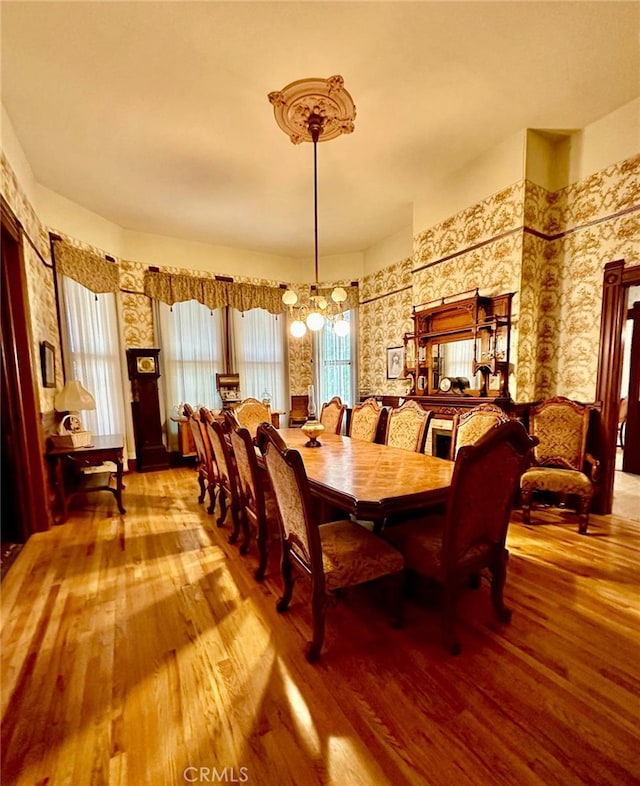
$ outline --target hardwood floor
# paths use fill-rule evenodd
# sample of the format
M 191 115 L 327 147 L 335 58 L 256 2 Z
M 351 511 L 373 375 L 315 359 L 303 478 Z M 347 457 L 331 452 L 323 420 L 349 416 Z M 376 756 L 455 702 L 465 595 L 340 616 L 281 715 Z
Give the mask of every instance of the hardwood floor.
M 302 649 L 311 629 L 306 586 L 297 582 L 291 610 L 281 617 L 274 609 L 279 583 L 276 564 L 263 584 L 254 582 L 255 550 L 245 558 L 226 540 L 231 526 L 220 529 L 197 501 L 198 487 L 193 469 L 127 475 L 125 496 L 126 516 L 119 516 L 111 495 L 93 495 L 60 527 L 31 537 L 2 583 L 2 784 L 126 784 L 130 786 L 222 782 L 274 785 L 491 784 L 640 784 L 640 570 L 640 524 L 621 518 L 592 516 L 588 536 L 578 536 L 576 516 L 535 510 L 528 528 L 515 512 L 508 540 L 510 555 L 505 599 L 514 611 L 511 626 L 501 626 L 493 619 L 486 585 L 465 593 L 460 606 L 462 655 L 454 659 L 441 649 L 436 611 L 422 603 L 407 602 L 405 627 L 391 629 L 375 587 L 356 588 L 328 612 L 325 648 L 319 664 L 307 664 Z

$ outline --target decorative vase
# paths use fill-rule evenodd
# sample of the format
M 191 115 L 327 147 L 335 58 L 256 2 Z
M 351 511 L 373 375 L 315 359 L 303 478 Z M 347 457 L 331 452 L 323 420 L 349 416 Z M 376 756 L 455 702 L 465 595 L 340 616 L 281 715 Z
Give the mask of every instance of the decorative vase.
M 323 424 L 316 420 L 307 420 L 301 427 L 301 429 L 309 439 L 304 446 L 307 447 L 320 447 L 321 445 L 317 438 L 325 429 Z

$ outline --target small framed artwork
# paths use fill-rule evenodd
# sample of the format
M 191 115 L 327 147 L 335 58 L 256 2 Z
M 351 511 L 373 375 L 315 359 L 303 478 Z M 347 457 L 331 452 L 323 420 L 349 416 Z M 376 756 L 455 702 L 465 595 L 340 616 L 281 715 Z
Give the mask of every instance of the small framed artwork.
M 56 384 L 55 375 L 55 350 L 53 345 L 47 341 L 40 342 L 40 353 L 42 380 L 43 387 L 48 388 L 55 388 Z
M 387 379 L 398 379 L 403 377 L 404 359 L 404 347 L 400 346 L 396 347 L 391 347 L 387 348 Z

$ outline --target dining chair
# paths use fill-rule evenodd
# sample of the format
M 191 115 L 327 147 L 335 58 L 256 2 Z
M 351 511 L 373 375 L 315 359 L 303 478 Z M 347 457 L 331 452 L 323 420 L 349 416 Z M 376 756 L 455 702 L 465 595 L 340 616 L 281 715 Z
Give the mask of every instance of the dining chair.
M 477 406 L 466 412 L 454 415 L 451 442 L 451 461 L 455 459 L 460 448 L 466 445 L 473 444 L 490 429 L 509 420 L 508 416 L 502 408 L 494 404 L 486 403 Z
M 312 639 L 306 650 L 307 659 L 312 662 L 319 658 L 324 638 L 326 609 L 329 602 L 336 599 L 337 592 L 345 588 L 386 577 L 389 592 L 393 624 L 401 624 L 401 594 L 404 562 L 401 555 L 394 547 L 351 520 L 344 520 L 321 523 L 318 519 L 318 508 L 312 501 L 308 480 L 300 452 L 287 447 L 273 427 L 264 424 L 259 427 L 259 440 L 263 446 L 265 463 L 275 495 L 281 532 L 282 550 L 281 566 L 284 591 L 276 606 L 279 613 L 286 611 L 292 598 L 294 582 L 293 572 L 294 568 L 311 579 L 311 603 L 313 623 Z
M 388 416 L 385 437 L 385 444 L 391 447 L 395 447 L 422 453 L 424 448 L 429 423 L 433 413 L 424 409 L 416 401 L 405 401 L 400 407 L 391 409 Z
M 243 533 L 243 539 L 240 550 L 243 555 L 249 551 L 252 530 L 255 537 L 259 556 L 259 565 L 255 573 L 256 580 L 261 581 L 264 577 L 268 559 L 269 544 L 280 539 L 280 531 L 276 503 L 267 472 L 259 467 L 254 443 L 248 429 L 241 427 L 230 432 L 230 438 L 238 473 L 238 482 L 240 497 L 240 510 Z
M 368 398 L 362 403 L 353 407 L 349 428 L 349 437 L 363 440 L 371 442 L 375 441 L 378 425 L 382 412 L 382 406 L 373 398 Z
M 308 417 L 308 413 L 309 395 L 291 395 L 291 405 L 288 423 L 289 427 L 298 427 L 305 423 Z
M 270 405 L 266 405 L 254 398 L 249 397 L 245 399 L 233 409 L 234 414 L 239 424 L 247 428 L 253 438 L 255 438 L 258 425 L 263 422 L 271 423 L 271 410 Z
M 217 466 L 209 444 L 204 425 L 199 414 L 189 404 L 185 404 L 183 411 L 188 420 L 188 424 L 192 435 L 196 451 L 196 468 L 200 494 L 198 498 L 199 503 L 203 502 L 207 493 L 209 494 L 209 505 L 206 510 L 210 515 L 214 512 L 216 496 L 217 474 Z
M 403 553 L 407 571 L 435 580 L 442 586 L 441 620 L 442 638 L 445 648 L 452 654 L 459 654 L 460 646 L 455 630 L 457 599 L 460 589 L 483 570 L 488 568 L 493 609 L 499 621 L 509 623 L 512 613 L 504 604 L 503 593 L 506 577 L 507 555 L 505 544 L 510 516 L 520 477 L 528 462 L 530 451 L 538 440 L 528 435 L 523 425 L 514 419 L 488 430 L 475 444 L 463 446 L 456 456 L 449 497 L 445 513 L 428 515 L 383 530 L 383 536 Z
M 346 405 L 342 403 L 340 397 L 334 396 L 330 401 L 323 403 L 321 408 L 320 421 L 324 426 L 327 433 L 341 434 L 343 420 L 346 409 Z
M 218 527 L 223 526 L 228 508 L 231 512 L 233 529 L 228 542 L 233 543 L 238 540 L 240 529 L 238 479 L 236 466 L 230 443 L 226 438 L 226 428 L 214 418 L 208 410 L 201 410 L 201 415 L 217 466 L 218 472 L 217 483 L 220 514 L 216 522 Z
M 590 417 L 593 407 L 559 396 L 542 402 L 530 410 L 529 424 L 530 432 L 538 438 L 539 442 L 533 452 L 534 465 L 523 474 L 521 481 L 521 498 L 524 523 L 530 524 L 530 515 L 533 497 L 538 492 L 545 492 L 560 496 L 560 504 L 565 504 L 568 498 L 574 497 L 578 500 L 579 534 L 587 534 L 589 510 L 599 476 L 599 462 L 586 449 Z

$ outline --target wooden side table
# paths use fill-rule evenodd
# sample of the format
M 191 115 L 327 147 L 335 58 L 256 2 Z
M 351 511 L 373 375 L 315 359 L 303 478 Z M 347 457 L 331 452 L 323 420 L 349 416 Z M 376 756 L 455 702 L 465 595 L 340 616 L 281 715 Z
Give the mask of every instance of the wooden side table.
M 76 492 L 109 491 L 114 495 L 118 509 L 123 515 L 126 511 L 122 504 L 124 439 L 122 435 L 93 436 L 91 445 L 74 448 L 52 448 L 47 451 L 46 457 L 51 467 L 56 496 L 61 513 L 55 523 L 64 523 L 68 517 L 69 502 Z M 67 488 L 65 481 L 65 465 L 73 464 L 79 469 L 98 466 L 107 460 L 116 464 L 116 483 L 115 488 L 110 484 L 111 472 L 108 471 L 84 474 L 81 484 L 74 488 Z

